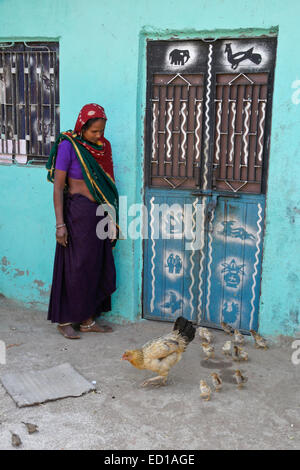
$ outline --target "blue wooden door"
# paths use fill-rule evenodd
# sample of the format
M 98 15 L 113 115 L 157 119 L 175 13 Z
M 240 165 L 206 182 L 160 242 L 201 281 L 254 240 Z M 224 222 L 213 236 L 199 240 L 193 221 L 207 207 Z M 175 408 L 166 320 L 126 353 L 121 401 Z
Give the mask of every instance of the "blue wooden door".
M 258 326 L 258 313 L 260 288 L 262 249 L 264 218 L 264 196 L 241 195 L 238 199 L 231 199 L 219 196 L 217 205 L 209 223 L 206 253 L 205 300 L 202 306 L 201 319 L 203 325 L 218 326 L 223 321 L 242 331 L 257 330 Z
M 218 328 L 222 320 L 245 332 L 258 328 L 258 317 L 263 241 L 264 215 L 273 78 L 276 42 L 272 39 L 214 41 L 150 42 L 148 46 L 148 66 L 145 195 L 145 202 L 148 212 L 148 238 L 144 243 L 143 313 L 145 318 L 172 321 L 180 314 L 196 323 Z
M 199 278 L 199 265 L 204 263 L 204 255 L 202 250 L 193 248 L 193 234 L 196 224 L 196 214 L 197 208 L 201 226 L 204 213 L 201 209 L 203 200 L 199 201 L 200 208 L 195 205 L 195 198 L 191 197 L 188 191 L 171 191 L 167 193 L 158 189 L 153 189 L 147 193 L 146 199 L 149 210 L 149 225 L 148 229 L 149 239 L 145 242 L 144 287 L 144 309 L 147 318 L 152 318 L 173 321 L 179 314 L 197 322 L 199 298 L 201 303 L 201 286 L 204 291 L 203 280 Z M 168 209 L 158 217 L 156 213 L 156 209 L 164 206 Z M 199 232 L 200 244 L 204 245 L 204 232 Z M 185 212 L 185 206 L 190 209 L 189 213 Z

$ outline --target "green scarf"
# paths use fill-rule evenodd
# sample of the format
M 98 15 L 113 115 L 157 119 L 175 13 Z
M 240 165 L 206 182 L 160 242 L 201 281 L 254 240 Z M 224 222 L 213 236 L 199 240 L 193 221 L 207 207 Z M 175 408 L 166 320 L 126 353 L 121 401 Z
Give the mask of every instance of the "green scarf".
M 119 200 L 117 188 L 111 177 L 106 173 L 104 171 L 88 150 L 84 146 L 80 144 L 81 138 L 74 134 L 72 130 L 65 133 L 61 133 L 52 147 L 50 153 L 49 158 L 46 164 L 46 169 L 48 169 L 47 180 L 54 183 L 54 177 L 57 154 L 59 143 L 64 140 L 68 140 L 72 145 L 79 160 L 85 182 L 90 192 L 98 204 L 106 204 L 110 207 L 114 208 L 116 216 L 117 239 L 118 238 L 119 228 Z M 101 150 L 101 146 L 94 145 L 89 143 L 89 145 L 97 150 Z M 114 247 L 117 240 L 113 240 L 112 243 Z

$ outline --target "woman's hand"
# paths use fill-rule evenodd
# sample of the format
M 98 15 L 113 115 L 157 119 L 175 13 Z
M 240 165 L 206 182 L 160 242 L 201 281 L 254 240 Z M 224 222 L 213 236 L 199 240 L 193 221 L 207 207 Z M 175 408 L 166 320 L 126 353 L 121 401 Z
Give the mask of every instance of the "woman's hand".
M 58 243 L 65 247 L 67 246 L 68 240 L 68 234 L 66 226 L 64 226 L 57 229 L 56 230 L 56 239 Z

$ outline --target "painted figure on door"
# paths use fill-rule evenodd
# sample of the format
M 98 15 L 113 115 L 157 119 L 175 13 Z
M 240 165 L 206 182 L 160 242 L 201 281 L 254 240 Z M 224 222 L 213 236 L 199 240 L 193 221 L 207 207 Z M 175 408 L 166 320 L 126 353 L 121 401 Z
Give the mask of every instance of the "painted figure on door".
M 238 303 L 233 302 L 229 302 L 225 301 L 223 305 L 222 314 L 223 320 L 227 322 L 228 323 L 234 323 L 238 317 L 239 311 L 239 307 Z
M 169 53 L 169 58 L 171 65 L 183 65 L 190 59 L 190 55 L 189 50 L 183 50 L 175 49 Z
M 224 227 L 223 231 L 218 232 L 219 234 L 224 235 L 235 238 L 239 238 L 242 240 L 246 240 L 248 239 L 255 240 L 255 236 L 250 233 L 246 231 L 243 227 L 239 227 L 233 228 L 233 225 L 237 222 L 233 221 L 228 221 L 226 222 L 222 222 L 223 227 Z
M 174 271 L 175 262 L 174 255 L 171 253 L 168 258 L 167 260 L 167 264 L 169 271 L 169 273 L 173 273 Z
M 244 274 L 244 264 L 238 266 L 236 262 L 233 258 L 230 263 L 222 263 L 222 266 L 224 266 L 224 269 L 220 272 L 225 273 L 224 280 L 227 286 L 228 287 L 237 288 L 239 285 L 241 280 L 240 276 Z
M 175 274 L 180 274 L 180 272 L 182 268 L 182 261 L 179 255 L 174 256 L 174 255 L 175 254 L 171 253 L 168 258 L 167 261 L 168 272 L 171 274 L 173 274 L 175 268 Z
M 179 274 L 182 268 L 182 261 L 180 257 L 178 256 L 180 255 L 176 255 L 175 260 L 175 273 L 178 274 Z
M 168 295 L 169 297 L 168 301 L 165 302 L 162 306 L 162 307 L 166 309 L 170 309 L 172 314 L 173 314 L 182 307 L 183 303 L 183 301 L 179 296 L 178 294 L 173 291 L 170 291 Z
M 231 62 L 231 67 L 234 71 L 243 60 L 249 60 L 257 65 L 261 63 L 262 57 L 260 54 L 254 53 L 253 52 L 254 47 L 247 49 L 249 50 L 234 53 L 232 52 L 231 43 L 227 43 L 225 47 L 225 54 L 227 54 L 227 59 L 230 64 Z

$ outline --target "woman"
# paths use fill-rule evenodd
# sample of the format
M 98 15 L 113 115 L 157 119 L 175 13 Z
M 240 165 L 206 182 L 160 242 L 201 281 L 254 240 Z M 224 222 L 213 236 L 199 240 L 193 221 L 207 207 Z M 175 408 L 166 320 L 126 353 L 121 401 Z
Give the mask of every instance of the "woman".
M 56 248 L 52 286 L 47 320 L 58 324 L 58 331 L 68 339 L 80 339 L 72 325 L 80 323 L 80 332 L 112 332 L 110 326 L 97 324 L 94 319 L 102 312 L 111 311 L 111 294 L 116 290 L 116 276 L 112 248 L 116 240 L 97 236 L 96 227 L 106 214 L 100 217 L 95 214 L 99 204 L 108 204 L 118 217 L 118 193 L 114 181 L 113 166 L 110 142 L 104 138 L 104 131 L 107 119 L 103 108 L 96 104 L 88 104 L 80 111 L 74 130 L 61 133 L 52 149 L 46 166 L 48 170 L 48 180 L 54 183 L 54 204 L 56 219 Z

